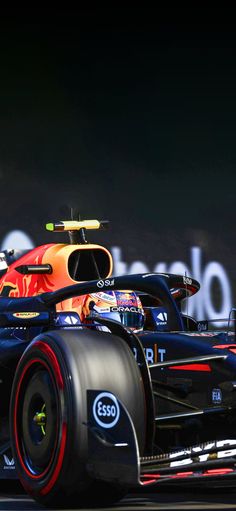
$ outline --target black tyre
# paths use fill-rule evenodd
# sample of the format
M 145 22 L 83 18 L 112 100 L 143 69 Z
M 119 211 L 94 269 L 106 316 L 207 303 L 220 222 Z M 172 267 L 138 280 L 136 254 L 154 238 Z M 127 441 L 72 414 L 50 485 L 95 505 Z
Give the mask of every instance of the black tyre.
M 13 454 L 21 483 L 29 494 L 44 505 L 65 507 L 87 505 L 107 505 L 121 498 L 126 493 L 123 488 L 92 480 L 86 471 L 86 464 L 88 456 L 87 429 L 85 425 L 87 418 L 87 407 L 86 390 L 101 389 L 114 393 L 125 405 L 131 416 L 136 430 L 141 454 L 145 444 L 145 431 L 146 427 L 144 390 L 138 367 L 132 352 L 123 340 L 109 333 L 84 330 L 68 330 L 66 331 L 52 331 L 37 337 L 29 346 L 23 355 L 17 368 L 12 390 L 10 421 Z

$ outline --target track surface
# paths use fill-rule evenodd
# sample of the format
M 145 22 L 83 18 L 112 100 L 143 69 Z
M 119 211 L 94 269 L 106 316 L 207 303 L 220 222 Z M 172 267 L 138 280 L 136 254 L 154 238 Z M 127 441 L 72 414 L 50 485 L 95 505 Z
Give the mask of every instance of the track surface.
M 201 492 L 196 489 L 196 493 L 190 492 L 171 490 L 149 494 L 130 494 L 117 505 L 110 508 L 106 508 L 107 510 L 124 511 L 146 511 L 153 510 L 179 511 L 217 510 L 215 511 L 226 510 L 236 510 L 236 492 L 229 491 L 221 492 Z M 0 498 L 0 510 L 9 511 L 27 511 L 46 510 L 26 495 L 20 492 L 13 494 L 2 492 Z M 105 511 L 104 510 L 95 510 L 97 511 Z

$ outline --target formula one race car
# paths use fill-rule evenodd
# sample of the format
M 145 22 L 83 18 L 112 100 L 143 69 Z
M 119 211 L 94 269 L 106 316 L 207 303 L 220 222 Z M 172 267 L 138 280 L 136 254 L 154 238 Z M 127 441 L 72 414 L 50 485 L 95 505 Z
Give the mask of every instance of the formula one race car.
M 236 355 L 235 331 L 209 330 L 207 321 L 199 322 L 181 312 L 182 301 L 198 291 L 199 283 L 190 277 L 167 274 L 144 274 L 112 277 L 112 257 L 106 248 L 86 242 L 86 230 L 103 227 L 106 223 L 95 221 L 70 221 L 46 225 L 49 231 L 69 231 L 70 243 L 44 245 L 26 252 L 6 251 L 0 254 L 0 383 L 1 387 L 0 428 L 0 478 L 7 479 L 19 478 L 28 493 L 45 506 L 107 505 L 120 499 L 131 488 L 162 484 L 195 483 L 236 484 Z

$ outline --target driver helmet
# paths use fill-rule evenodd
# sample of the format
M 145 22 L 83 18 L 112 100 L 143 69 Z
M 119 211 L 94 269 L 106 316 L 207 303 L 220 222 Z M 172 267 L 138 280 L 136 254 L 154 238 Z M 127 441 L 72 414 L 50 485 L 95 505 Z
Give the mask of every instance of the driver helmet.
M 132 291 L 108 291 L 104 292 L 89 294 L 84 302 L 83 311 L 84 318 L 98 315 L 102 317 L 118 321 L 135 332 L 143 331 L 144 321 L 144 311 L 140 299 L 136 293 Z

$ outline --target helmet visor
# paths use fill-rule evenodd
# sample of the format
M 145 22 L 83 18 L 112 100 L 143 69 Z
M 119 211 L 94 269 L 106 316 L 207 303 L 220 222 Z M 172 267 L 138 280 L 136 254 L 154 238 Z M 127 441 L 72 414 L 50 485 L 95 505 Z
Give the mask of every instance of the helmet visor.
M 123 325 L 129 328 L 137 330 L 142 329 L 144 325 L 144 315 L 140 312 L 141 313 L 135 312 L 122 312 L 118 314 L 120 314 L 121 322 Z

